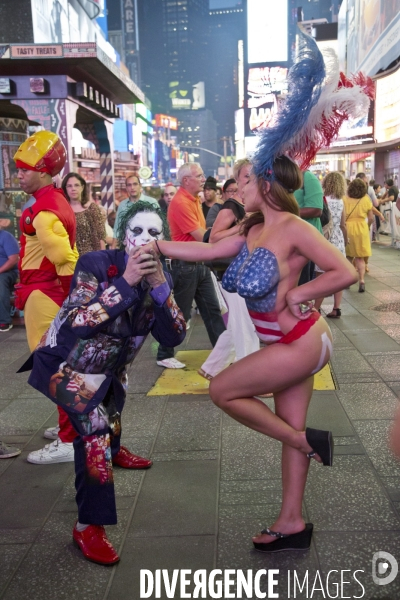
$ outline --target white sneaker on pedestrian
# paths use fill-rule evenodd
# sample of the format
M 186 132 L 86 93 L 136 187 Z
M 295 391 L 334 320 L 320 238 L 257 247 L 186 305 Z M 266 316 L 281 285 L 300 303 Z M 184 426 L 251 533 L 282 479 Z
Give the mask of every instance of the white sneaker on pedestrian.
M 66 462 L 74 462 L 74 452 L 73 443 L 64 443 L 58 439 L 39 450 L 29 453 L 27 460 L 29 463 L 36 464 L 52 464 Z
M 0 459 L 5 459 L 17 456 L 21 454 L 21 450 L 13 446 L 9 446 L 0 441 Z
M 53 440 L 57 440 L 60 429 L 59 425 L 54 427 L 51 427 L 46 429 L 44 432 L 44 438 Z
M 186 330 L 187 332 L 190 328 L 191 324 L 191 319 L 189 319 L 186 323 Z
M 186 367 L 187 366 L 183 363 L 174 358 L 167 358 L 160 361 L 157 361 L 157 365 L 163 367 L 171 369 L 181 369 Z

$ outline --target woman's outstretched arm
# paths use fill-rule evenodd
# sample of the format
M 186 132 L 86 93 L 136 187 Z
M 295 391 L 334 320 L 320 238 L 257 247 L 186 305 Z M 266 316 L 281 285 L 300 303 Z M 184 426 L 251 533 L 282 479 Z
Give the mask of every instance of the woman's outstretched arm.
M 220 258 L 227 258 L 237 256 L 246 240 L 243 236 L 235 235 L 220 241 L 214 244 L 198 242 L 174 242 L 162 240 L 158 240 L 157 243 L 153 242 L 143 247 L 145 251 L 155 252 L 157 255 L 161 253 L 169 258 L 190 261 L 211 261 Z

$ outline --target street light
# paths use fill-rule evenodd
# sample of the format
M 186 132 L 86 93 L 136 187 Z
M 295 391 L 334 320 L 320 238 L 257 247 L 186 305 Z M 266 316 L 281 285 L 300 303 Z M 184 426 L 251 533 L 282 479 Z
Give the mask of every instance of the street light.
M 228 137 L 224 137 L 220 139 L 224 142 L 224 155 L 214 152 L 202 147 L 183 144 L 181 142 L 180 146 L 184 148 L 192 148 L 204 151 L 220 157 L 220 158 L 224 158 L 225 178 L 226 181 L 228 178 L 227 154 L 227 142 L 232 140 Z
M 208 152 L 217 156 L 224 158 L 224 156 L 220 154 L 202 147 L 189 145 L 183 144 L 181 142 L 180 146 L 183 148 L 189 148 L 196 149 Z

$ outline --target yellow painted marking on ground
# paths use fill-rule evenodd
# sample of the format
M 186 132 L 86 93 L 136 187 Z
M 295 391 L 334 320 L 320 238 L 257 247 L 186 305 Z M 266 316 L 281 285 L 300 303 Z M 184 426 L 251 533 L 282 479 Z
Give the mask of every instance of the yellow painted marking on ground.
M 154 385 L 147 394 L 149 396 L 186 394 L 208 394 L 209 382 L 198 374 L 197 371 L 204 362 L 210 353 L 210 350 L 199 350 L 197 351 L 180 351 L 175 355 L 176 359 L 187 365 L 184 369 L 164 369 L 161 375 Z
M 210 350 L 198 350 L 196 351 L 179 351 L 176 355 L 176 359 L 186 364 L 185 369 L 164 369 L 158 380 L 148 393 L 147 396 L 191 394 L 208 394 L 209 382 L 198 374 L 197 371 L 208 357 Z M 334 390 L 335 387 L 330 368 L 328 363 L 314 378 L 314 390 Z
M 335 390 L 335 384 L 332 375 L 331 370 L 329 362 L 324 368 L 315 375 L 314 380 L 314 390 Z

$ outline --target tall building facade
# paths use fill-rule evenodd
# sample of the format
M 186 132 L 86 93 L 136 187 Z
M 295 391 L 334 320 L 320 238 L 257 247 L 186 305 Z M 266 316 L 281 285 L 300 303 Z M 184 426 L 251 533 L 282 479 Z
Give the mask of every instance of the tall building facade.
M 210 40 L 209 42 L 210 56 L 212 56 L 212 67 L 207 75 L 206 81 L 208 104 L 217 123 L 218 152 L 223 154 L 223 143 L 222 138 L 230 138 L 234 141 L 235 127 L 234 116 L 238 106 L 239 62 L 239 42 L 245 40 L 245 25 L 246 25 L 244 8 L 238 5 L 234 8 L 210 10 L 209 15 Z
M 217 171 L 219 158 L 216 154 L 218 132 L 216 123 L 211 112 L 209 78 L 214 75 L 214 65 L 211 59 L 209 25 L 209 0 L 138 0 L 138 14 L 141 67 L 141 85 L 147 97 L 151 100 L 153 111 L 171 115 L 178 119 L 177 141 L 189 153 L 196 153 L 200 146 L 206 149 L 200 154 L 203 167 L 209 175 Z
M 217 156 L 217 140 L 216 138 L 217 124 L 213 117 L 212 112 L 208 109 L 201 110 L 181 111 L 178 120 L 178 137 L 181 151 L 187 151 L 195 161 L 200 163 L 205 174 L 215 176 L 217 173 L 218 165 L 220 161 L 219 156 Z
M 183 110 L 191 110 L 196 101 L 198 83 L 203 82 L 207 72 L 209 55 L 208 46 L 209 39 L 208 30 L 208 0 L 138 0 L 138 15 L 142 86 L 146 94 L 151 100 L 153 108 L 160 112 Z
M 237 106 L 238 84 L 238 41 L 244 39 L 245 15 L 241 0 L 231 9 L 209 10 L 209 0 L 119 0 L 108 4 L 109 39 L 121 54 L 123 60 L 127 63 L 126 44 L 127 13 L 138 18 L 130 27 L 135 32 L 137 53 L 140 58 L 140 78 L 137 82 L 151 102 L 153 112 L 176 116 L 181 125 L 177 133 L 177 142 L 181 142 L 181 135 L 193 129 L 191 111 L 209 110 L 211 114 L 193 118 L 206 123 L 215 122 L 215 130 L 212 136 L 203 136 L 207 151 L 223 154 L 224 143 L 221 138 L 234 138 L 234 113 Z M 213 163 L 213 172 L 217 169 L 219 160 L 215 155 L 209 157 Z M 183 135 L 182 142 L 188 141 Z
M 308 20 L 321 19 L 325 18 L 329 22 L 337 22 L 340 7 L 342 0 L 305 0 L 305 1 L 297 3 L 303 12 L 303 20 L 308 21 Z

